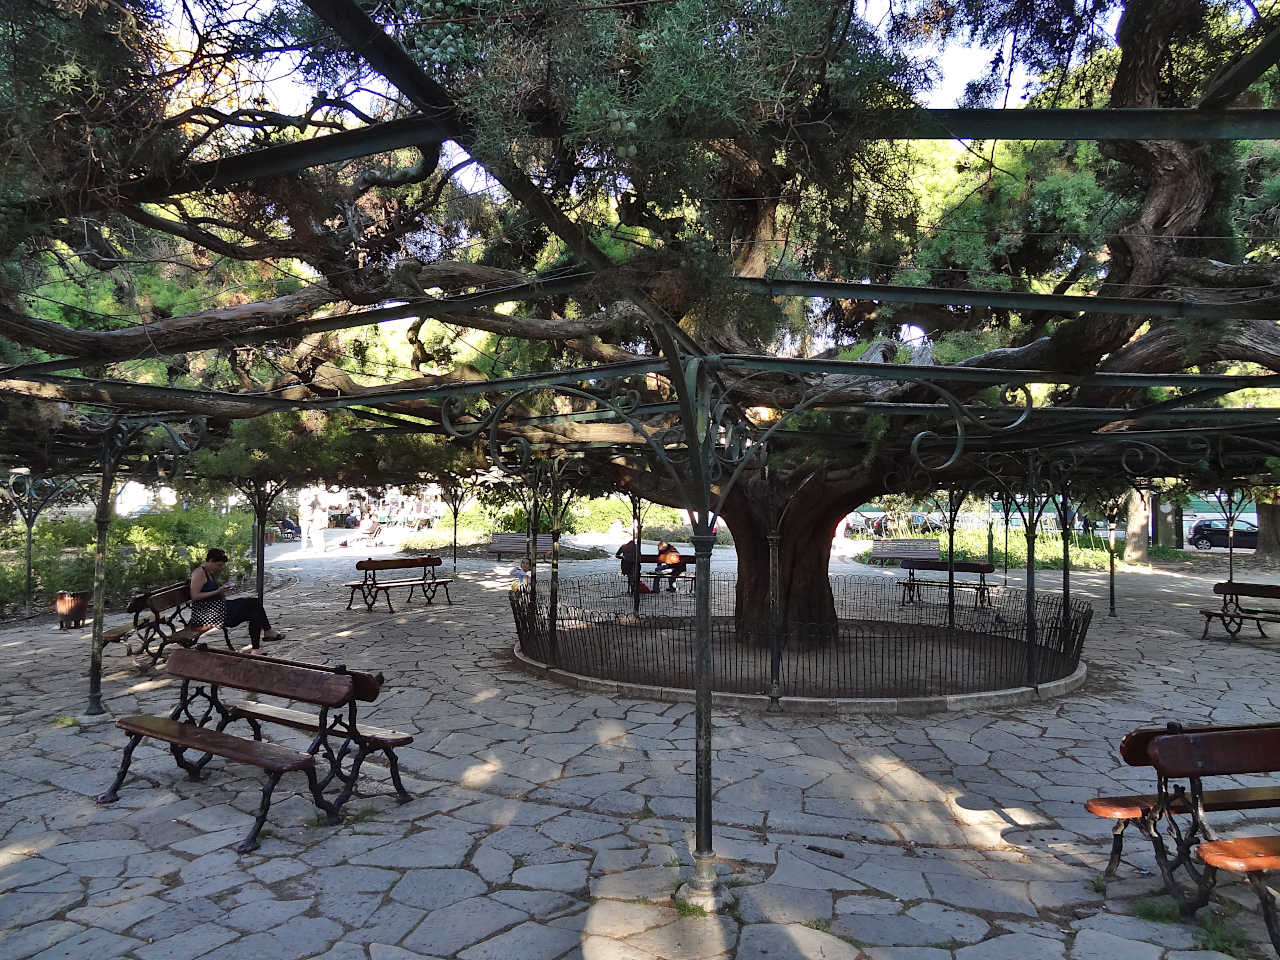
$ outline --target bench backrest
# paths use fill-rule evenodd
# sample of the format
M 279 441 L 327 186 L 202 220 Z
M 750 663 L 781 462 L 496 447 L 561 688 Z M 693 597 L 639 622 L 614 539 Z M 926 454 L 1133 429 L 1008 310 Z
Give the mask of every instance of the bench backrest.
M 1228 581 L 1215 584 L 1213 588 L 1214 594 L 1273 599 L 1280 599 L 1280 585 L 1262 584 Z
M 1140 728 L 1129 733 L 1122 738 L 1119 749 L 1120 755 L 1126 764 L 1139 767 L 1150 766 L 1152 762 L 1149 753 L 1150 746 L 1157 737 L 1186 733 L 1197 733 L 1245 731 L 1275 727 L 1280 728 L 1280 721 L 1271 723 L 1228 725 L 1172 725 L 1164 727 Z
M 349 675 L 253 657 L 233 658 L 211 652 L 191 649 L 180 649 L 171 653 L 164 669 L 172 676 L 329 707 L 343 706 L 351 701 L 354 695 L 354 681 Z
M 439 567 L 442 563 L 442 558 L 437 556 L 422 556 L 418 557 L 386 559 L 376 559 L 371 558 L 356 562 L 357 571 L 373 571 L 401 569 Z
M 903 558 L 927 560 L 937 560 L 940 555 L 940 545 L 936 539 L 905 538 L 873 539 L 871 557 L 876 558 Z
M 1175 734 L 1156 737 L 1150 744 L 1149 753 L 1152 764 L 1161 776 L 1176 778 L 1267 773 L 1280 769 L 1280 726 L 1263 728 Z
M 327 665 L 272 657 L 257 653 L 251 655 L 216 647 L 207 647 L 202 644 L 197 646 L 197 650 L 208 652 L 221 656 L 237 658 L 254 662 L 269 662 L 346 675 L 352 679 L 354 698 L 366 702 L 372 702 L 378 698 L 384 678 L 381 673 L 373 674 L 363 671 L 349 669 L 344 665 Z
M 527 544 L 527 535 L 520 533 L 507 533 L 500 532 L 492 534 L 491 549 L 496 552 L 523 552 Z M 550 552 L 552 544 L 552 538 L 550 534 L 537 534 L 536 539 L 536 553 Z
M 904 558 L 900 564 L 902 569 L 914 570 L 937 571 L 945 572 L 949 568 L 946 560 Z M 953 561 L 952 568 L 957 573 L 989 574 L 995 571 L 994 565 L 986 562 Z
M 137 613 L 145 611 L 161 611 L 178 606 L 189 601 L 189 580 L 164 586 L 135 595 L 131 597 L 126 607 L 126 611 L 130 613 Z

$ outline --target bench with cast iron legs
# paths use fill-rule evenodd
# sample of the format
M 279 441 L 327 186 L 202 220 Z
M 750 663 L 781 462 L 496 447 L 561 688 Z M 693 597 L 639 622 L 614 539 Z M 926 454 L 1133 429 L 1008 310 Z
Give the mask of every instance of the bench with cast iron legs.
M 1280 727 L 1257 727 L 1246 729 L 1193 732 L 1157 737 L 1149 746 L 1151 762 L 1164 783 L 1172 779 L 1186 779 L 1185 803 L 1202 839 L 1194 851 L 1204 867 L 1194 898 L 1182 902 L 1184 912 L 1191 913 L 1208 902 L 1219 869 L 1242 873 L 1258 899 L 1273 947 L 1280 953 L 1280 909 L 1268 884 L 1269 874 L 1280 869 L 1280 836 L 1221 838 L 1204 817 L 1209 810 L 1203 785 L 1204 780 L 1211 777 L 1274 773 L 1280 770 Z
M 395 613 L 390 600 L 390 590 L 407 587 L 409 591 L 407 600 L 411 600 L 415 589 L 419 589 L 428 604 L 433 602 L 438 590 L 443 589 L 448 603 L 452 603 L 448 585 L 453 582 L 453 578 L 437 578 L 434 569 L 442 565 L 442 558 L 434 556 L 376 560 L 370 558 L 357 563 L 355 568 L 363 573 L 363 579 L 344 584 L 350 589 L 350 598 L 346 609 L 350 610 L 358 592 L 368 610 L 372 611 L 380 591 L 385 596 L 389 612 Z M 397 579 L 378 579 L 378 571 L 420 569 L 421 576 Z
M 918 571 L 947 573 L 948 565 L 945 560 L 929 559 L 903 559 L 899 566 L 908 572 L 907 579 L 900 582 L 903 590 L 901 605 L 922 600 L 924 587 L 946 589 L 949 585 L 948 579 L 922 578 L 915 576 Z M 952 561 L 951 568 L 954 574 L 977 574 L 979 579 L 975 581 L 952 580 L 950 584 L 957 589 L 975 589 L 975 605 L 990 605 L 990 588 L 985 579 L 986 575 L 994 572 L 994 565 L 984 562 Z
M 1223 597 L 1221 608 L 1202 608 L 1199 613 L 1206 619 L 1202 639 L 1207 637 L 1210 625 L 1214 619 L 1220 620 L 1229 637 L 1234 638 L 1243 628 L 1246 621 L 1253 621 L 1262 637 L 1266 635 L 1262 627 L 1263 622 L 1280 623 L 1280 609 L 1243 606 L 1240 601 L 1242 597 L 1246 598 L 1280 600 L 1280 585 L 1262 584 L 1228 581 L 1213 585 L 1213 593 Z
M 396 748 L 410 745 L 415 738 L 412 734 L 371 726 L 358 719 L 356 701 L 373 702 L 379 696 L 384 679 L 382 675 L 349 669 L 343 665 L 329 666 L 211 649 L 218 655 L 248 659 L 260 663 L 277 663 L 349 676 L 353 683 L 353 697 L 346 710 L 331 712 L 326 737 L 313 742 L 313 749 L 323 749 L 331 769 L 319 783 L 323 791 L 335 778 L 343 784 L 334 802 L 340 808 L 355 792 L 362 764 L 370 753 L 381 752 L 386 760 L 398 800 L 403 803 L 413 799 L 401 782 Z M 320 732 L 320 719 L 317 713 L 263 703 L 255 700 L 240 699 L 227 702 L 230 723 L 245 719 L 250 725 L 256 741 L 262 738 L 261 723 L 272 723 L 315 735 Z
M 193 647 L 210 629 L 221 629 L 224 641 L 228 649 L 233 649 L 227 627 L 190 626 L 190 588 L 188 582 L 181 582 L 131 597 L 125 610 L 133 616 L 132 623 L 104 630 L 103 642 L 124 642 L 127 654 L 148 656 L 152 667 L 165 656 L 169 646 Z
M 1195 900 L 1184 891 L 1175 873 L 1181 867 L 1193 867 L 1191 856 L 1196 845 L 1202 841 L 1204 824 L 1202 817 L 1203 812 L 1229 812 L 1280 807 L 1280 787 L 1230 788 L 1201 792 L 1199 815 L 1189 805 L 1186 788 L 1180 784 L 1170 784 L 1167 777 L 1157 770 L 1156 792 L 1149 794 L 1095 797 L 1086 802 L 1086 809 L 1095 815 L 1115 821 L 1110 859 L 1104 875 L 1110 877 L 1117 873 L 1123 850 L 1123 832 L 1132 824 L 1152 843 L 1158 868 L 1167 889 L 1181 903 L 1191 903 Z M 1152 751 L 1156 742 L 1166 737 L 1188 734 L 1237 733 L 1272 730 L 1280 732 L 1280 724 L 1217 726 L 1184 726 L 1172 723 L 1162 728 L 1142 728 L 1125 735 L 1120 744 L 1120 757 L 1130 766 L 1141 767 L 1154 766 Z M 1166 823 L 1169 835 L 1175 846 L 1174 855 L 1170 856 L 1160 831 L 1162 821 Z M 1176 818 L 1191 816 L 1191 822 L 1184 827 Z
M 500 562 L 504 553 L 515 555 L 526 555 L 529 541 L 524 533 L 506 533 L 500 532 L 493 534 L 487 553 L 496 554 Z M 552 549 L 552 536 L 548 534 L 537 534 L 535 544 L 535 551 L 537 555 L 550 554 Z
M 115 724 L 129 735 L 117 775 L 110 788 L 97 799 L 104 804 L 114 803 L 129 771 L 134 750 L 144 737 L 167 742 L 177 764 L 194 780 L 200 780 L 203 769 L 214 756 L 260 768 L 267 774 L 257 815 L 248 834 L 236 849 L 243 854 L 258 848 L 258 835 L 266 819 L 274 789 L 285 772 L 304 772 L 314 803 L 332 825 L 340 822 L 339 805 L 324 798 L 316 770 L 316 752 L 326 748 L 333 713 L 349 706 L 355 697 L 355 685 L 351 675 L 251 657 L 241 657 L 204 650 L 174 650 L 164 667 L 166 673 L 182 681 L 178 703 L 167 716 L 130 716 L 119 718 Z M 246 740 L 223 731 L 233 716 L 221 693 L 227 688 L 282 698 L 318 707 L 316 742 L 305 752 L 259 740 Z M 192 761 L 184 755 L 189 748 L 203 755 Z
M 936 538 L 925 539 L 921 538 L 886 538 L 873 540 L 870 560 L 884 562 L 909 560 L 932 560 L 937 561 L 940 557 L 940 545 Z

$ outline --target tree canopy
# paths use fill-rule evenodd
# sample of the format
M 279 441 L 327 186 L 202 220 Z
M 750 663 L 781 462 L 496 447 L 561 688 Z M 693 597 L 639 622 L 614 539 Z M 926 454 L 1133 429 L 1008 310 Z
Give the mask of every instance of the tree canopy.
M 1061 372 L 1064 384 L 1038 399 L 1056 406 L 1144 405 L 1148 394 L 1071 388 L 1074 375 L 1090 371 L 1280 370 L 1274 229 L 1280 205 L 1280 158 L 1271 142 L 1126 139 L 1123 119 L 1110 140 L 943 141 L 910 139 L 902 130 L 938 77 L 921 48 L 962 37 L 983 45 L 991 63 L 963 94 L 963 106 L 1007 105 L 1025 91 L 1033 108 L 1194 107 L 1219 76 L 1280 23 L 1276 5 L 1216 0 L 981 0 L 893 3 L 880 23 L 835 0 L 665 0 L 611 4 L 445 0 L 248 5 L 202 0 L 171 7 L 138 0 L 36 0 L 0 11 L 6 167 L 0 187 L 0 326 L 6 369 L 1 443 L 12 459 L 48 459 L 92 434 L 103 409 L 200 419 L 190 432 L 213 444 L 238 422 L 315 401 L 356 406 L 383 428 L 436 430 L 442 405 L 412 395 L 445 384 L 658 357 L 671 342 L 706 353 L 821 358 L 855 356 Z M 764 488 L 820 472 L 822 493 L 793 522 L 821 526 L 885 487 L 911 431 L 870 419 L 853 437 L 778 436 L 775 469 L 749 477 L 725 511 L 741 542 L 756 536 Z M 768 377 L 724 374 L 727 395 L 760 414 L 824 390 L 834 403 L 936 400 L 913 384 L 816 372 Z M 948 292 L 977 290 L 1137 298 L 1152 301 L 1152 314 L 1039 306 L 980 306 Z M 883 282 L 930 289 L 935 303 L 889 303 L 844 287 L 823 298 L 783 296 L 745 281 Z M 599 466 L 614 482 L 668 503 L 676 494 L 637 458 L 611 457 Z M 546 418 L 525 433 L 548 443 L 617 438 L 616 425 Z M 1240 106 L 1274 104 L 1274 67 L 1240 95 Z M 1169 301 L 1210 306 L 1214 320 L 1186 320 L 1154 310 Z M 675 384 L 653 375 L 639 387 L 645 402 L 669 402 Z M 399 433 L 373 436 L 398 456 L 427 455 Z M 960 399 L 983 399 L 984 385 L 958 386 Z

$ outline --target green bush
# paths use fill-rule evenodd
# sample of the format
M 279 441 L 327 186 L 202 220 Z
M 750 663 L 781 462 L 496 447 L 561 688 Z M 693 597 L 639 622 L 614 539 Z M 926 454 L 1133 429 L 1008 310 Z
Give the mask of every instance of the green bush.
M 135 518 L 113 520 L 109 529 L 105 576 L 107 602 L 117 604 L 140 591 L 187 579 L 210 546 L 220 546 L 229 554 L 228 579 L 246 578 L 254 571 L 251 553 L 252 515 L 246 512 L 221 514 L 207 506 L 160 511 Z M 65 517 L 38 522 L 33 533 L 33 604 L 47 607 L 58 590 L 91 590 L 94 578 L 96 529 L 91 518 Z M 24 544 L 20 539 L 15 549 L 6 550 L 5 563 L 0 564 L 0 615 L 22 608 L 25 586 Z
M 1104 570 L 1108 568 L 1108 554 L 1103 540 L 1097 537 L 1082 538 L 1072 534 L 1070 548 L 1071 569 L 1083 570 Z M 988 558 L 987 531 L 957 530 L 955 536 L 955 558 L 967 562 L 985 562 Z M 1036 542 L 1036 569 L 1061 569 L 1063 564 L 1062 539 L 1058 533 L 1038 535 Z M 1011 568 L 1025 568 L 1027 554 L 1025 537 L 1022 530 L 1011 528 L 1009 532 L 1007 565 Z M 998 525 L 995 530 L 993 563 L 1000 568 L 1006 564 L 1003 525 Z M 1149 553 L 1153 559 L 1169 560 L 1185 558 L 1183 551 L 1166 547 L 1152 547 Z M 947 536 L 945 531 L 937 536 L 941 557 L 946 558 Z M 866 563 L 870 558 L 870 550 L 855 556 L 855 560 Z M 1118 563 L 1123 544 L 1117 544 Z

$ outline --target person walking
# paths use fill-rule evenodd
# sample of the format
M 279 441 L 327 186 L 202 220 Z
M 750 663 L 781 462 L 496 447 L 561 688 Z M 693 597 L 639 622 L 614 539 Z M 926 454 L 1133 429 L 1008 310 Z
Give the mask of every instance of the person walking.
M 325 537 L 324 532 L 328 525 L 328 514 L 327 509 L 318 494 L 313 496 L 307 508 L 308 534 L 313 548 L 320 553 L 325 553 Z

